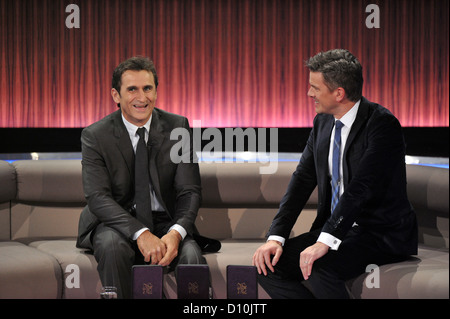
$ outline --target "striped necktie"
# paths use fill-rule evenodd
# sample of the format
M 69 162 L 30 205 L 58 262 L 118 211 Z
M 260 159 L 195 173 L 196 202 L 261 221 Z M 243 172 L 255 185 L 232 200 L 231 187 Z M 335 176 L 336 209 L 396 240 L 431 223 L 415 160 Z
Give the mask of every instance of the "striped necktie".
M 339 200 L 340 184 L 340 176 L 339 172 L 340 164 L 340 158 L 341 136 L 341 129 L 343 125 L 342 121 L 337 120 L 335 123 L 335 132 L 333 148 L 332 165 L 332 184 L 331 182 L 332 190 L 332 195 L 331 212 L 333 212 Z

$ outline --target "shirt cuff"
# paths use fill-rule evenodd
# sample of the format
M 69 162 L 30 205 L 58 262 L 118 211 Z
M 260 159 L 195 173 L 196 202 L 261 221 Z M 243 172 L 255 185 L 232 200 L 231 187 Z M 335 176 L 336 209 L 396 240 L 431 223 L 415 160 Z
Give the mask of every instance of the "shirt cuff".
M 187 233 L 185 229 L 181 226 L 177 224 L 174 224 L 169 230 L 175 229 L 181 235 L 182 239 L 182 240 L 186 237 Z M 137 240 L 137 238 L 145 231 L 150 229 L 147 228 L 143 228 L 139 230 L 133 235 L 133 240 Z
M 338 250 L 339 246 L 340 245 L 342 241 L 339 239 L 325 232 L 321 232 L 317 241 L 327 245 L 328 246 L 333 250 Z
M 282 245 L 283 247 L 285 243 L 285 238 L 284 238 L 280 236 L 274 235 L 272 235 L 268 237 L 267 241 L 272 240 L 274 240 L 280 242 Z
M 147 228 L 143 228 L 139 230 L 133 235 L 133 240 L 137 240 L 137 238 L 145 231 L 150 229 Z
M 187 231 L 181 226 L 177 224 L 175 224 L 171 227 L 170 227 L 169 231 L 173 229 L 177 231 L 181 236 L 183 241 L 187 234 Z

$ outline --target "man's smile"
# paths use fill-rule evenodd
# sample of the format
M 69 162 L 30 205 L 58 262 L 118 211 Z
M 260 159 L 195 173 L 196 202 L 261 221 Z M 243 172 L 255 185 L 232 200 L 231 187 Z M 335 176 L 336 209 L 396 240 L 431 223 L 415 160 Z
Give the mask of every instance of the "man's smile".
M 133 104 L 133 107 L 138 108 L 145 108 L 149 105 L 147 104 L 143 104 L 141 105 L 137 104 Z

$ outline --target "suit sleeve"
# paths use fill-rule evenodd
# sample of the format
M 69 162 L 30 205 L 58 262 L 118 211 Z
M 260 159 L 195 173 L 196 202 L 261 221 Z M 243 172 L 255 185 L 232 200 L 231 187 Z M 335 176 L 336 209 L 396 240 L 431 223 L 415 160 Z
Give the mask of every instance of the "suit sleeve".
M 176 167 L 173 184 L 175 192 L 175 212 L 173 220 L 173 224 L 177 224 L 181 226 L 190 234 L 192 234 L 194 230 L 194 225 L 201 202 L 201 180 L 199 170 L 198 161 L 193 146 L 192 132 L 187 119 L 184 119 L 183 127 L 190 137 L 184 140 L 184 143 L 188 143 L 181 148 L 182 153 L 181 160 Z
M 301 158 L 293 174 L 289 183 L 285 194 L 281 200 L 279 210 L 274 219 L 270 228 L 268 236 L 276 235 L 287 239 L 300 213 L 304 207 L 313 191 L 317 185 L 316 169 L 315 167 L 313 151 L 314 137 L 314 130 L 312 130 L 309 137 Z

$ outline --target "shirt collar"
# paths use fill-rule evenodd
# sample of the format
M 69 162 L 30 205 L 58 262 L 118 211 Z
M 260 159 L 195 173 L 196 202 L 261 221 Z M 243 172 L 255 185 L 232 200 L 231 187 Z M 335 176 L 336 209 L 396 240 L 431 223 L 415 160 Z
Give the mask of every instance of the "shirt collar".
M 152 114 L 150 117 L 148 121 L 142 126 L 137 126 L 133 124 L 126 120 L 122 113 L 122 119 L 125 126 L 130 136 L 135 136 L 137 132 L 137 129 L 141 127 L 145 127 L 147 133 L 149 133 L 151 121 L 152 119 Z
M 354 105 L 340 120 L 346 127 L 351 128 L 352 125 L 356 118 L 356 117 L 359 107 L 361 100 L 358 100 Z

